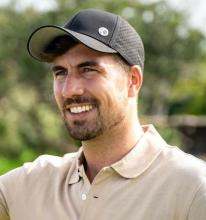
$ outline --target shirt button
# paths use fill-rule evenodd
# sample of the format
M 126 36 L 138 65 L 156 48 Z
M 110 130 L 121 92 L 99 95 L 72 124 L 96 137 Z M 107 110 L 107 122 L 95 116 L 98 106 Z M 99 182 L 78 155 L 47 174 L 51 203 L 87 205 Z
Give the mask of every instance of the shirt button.
M 83 193 L 81 197 L 83 201 L 85 201 L 87 197 L 86 194 Z

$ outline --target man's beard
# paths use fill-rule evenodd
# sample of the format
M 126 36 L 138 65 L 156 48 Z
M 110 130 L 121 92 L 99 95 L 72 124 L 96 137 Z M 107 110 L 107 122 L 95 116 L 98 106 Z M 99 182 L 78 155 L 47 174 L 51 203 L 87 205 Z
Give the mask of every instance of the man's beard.
M 110 130 L 110 129 L 118 124 L 124 119 L 125 115 L 121 112 L 112 112 L 110 108 L 108 106 L 107 111 L 108 112 L 101 113 L 100 109 L 100 105 L 99 101 L 93 98 L 87 97 L 78 97 L 74 99 L 69 99 L 65 101 L 65 106 L 68 102 L 68 104 L 77 103 L 92 103 L 96 110 L 98 115 L 90 120 L 76 120 L 72 122 L 72 124 L 67 120 L 66 115 L 66 111 L 68 110 L 64 110 L 63 115 L 63 119 L 66 127 L 71 137 L 77 140 L 84 141 L 93 139 L 101 135 L 106 131 Z
M 72 125 L 68 122 L 65 116 L 64 117 L 64 122 L 69 134 L 70 134 L 71 137 L 77 140 L 83 141 L 92 139 L 102 134 L 104 130 L 104 125 L 102 121 L 101 117 L 95 118 L 89 121 L 85 120 L 78 121 L 77 119 L 75 122 L 74 120 Z

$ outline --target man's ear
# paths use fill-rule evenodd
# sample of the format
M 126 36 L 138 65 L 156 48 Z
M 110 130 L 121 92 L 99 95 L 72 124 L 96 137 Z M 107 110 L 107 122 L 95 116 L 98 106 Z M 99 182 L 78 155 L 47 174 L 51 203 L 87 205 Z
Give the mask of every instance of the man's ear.
M 143 80 L 143 74 L 140 66 L 136 65 L 134 65 L 130 68 L 129 77 L 129 82 L 128 95 L 129 97 L 133 97 L 137 95 L 141 87 Z

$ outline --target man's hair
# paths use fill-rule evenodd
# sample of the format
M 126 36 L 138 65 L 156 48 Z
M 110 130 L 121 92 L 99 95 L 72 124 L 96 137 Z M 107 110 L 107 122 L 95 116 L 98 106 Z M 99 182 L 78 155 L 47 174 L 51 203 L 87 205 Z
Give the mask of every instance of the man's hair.
M 45 48 L 44 52 L 46 55 L 51 61 L 51 62 L 57 57 L 64 54 L 66 52 L 77 44 L 78 44 L 78 41 L 74 40 L 69 36 L 68 35 L 65 35 L 57 37 Z M 117 63 L 121 65 L 121 67 L 126 71 L 124 72 L 128 72 L 130 68 L 130 66 L 125 59 L 121 57 L 118 53 L 112 53 L 111 55 L 115 60 Z
M 67 35 L 62 35 L 64 36 L 59 36 L 53 39 L 44 50 L 44 54 L 49 57 L 49 59 L 51 62 L 58 56 L 62 55 L 67 52 L 67 50 L 72 48 L 73 47 L 77 44 L 77 41 L 72 39 L 72 38 Z

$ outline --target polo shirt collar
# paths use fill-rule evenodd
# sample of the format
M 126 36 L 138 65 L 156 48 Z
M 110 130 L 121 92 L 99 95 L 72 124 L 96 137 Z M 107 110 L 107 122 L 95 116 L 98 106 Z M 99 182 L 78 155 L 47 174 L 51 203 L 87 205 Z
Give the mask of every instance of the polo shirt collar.
M 81 171 L 83 166 L 84 156 L 82 147 L 81 147 L 76 154 L 71 166 L 71 171 L 74 173 L 72 173 L 68 182 L 70 184 L 74 184 L 78 182 L 79 182 L 80 178 L 82 178 Z
M 144 134 L 132 150 L 125 156 L 120 160 L 110 166 L 113 169 L 121 176 L 125 178 L 135 178 L 140 175 L 146 170 L 147 170 L 159 155 L 163 149 L 167 144 L 166 143 L 159 134 L 156 130 L 153 125 L 147 125 L 142 127 L 144 131 Z M 69 180 L 68 184 L 73 184 L 79 182 L 80 178 L 82 178 L 82 173 L 84 157 L 82 146 L 76 154 L 75 159 L 76 160 L 73 160 L 72 168 L 73 172 Z
M 147 126 L 143 126 L 144 134 L 133 149 L 125 156 L 123 158 L 112 165 L 111 166 L 118 174 L 125 178 L 135 178 L 140 175 L 151 166 L 151 165 L 159 155 L 163 149 L 167 144 L 166 143 L 159 134 L 156 130 L 153 125 L 149 125 Z

